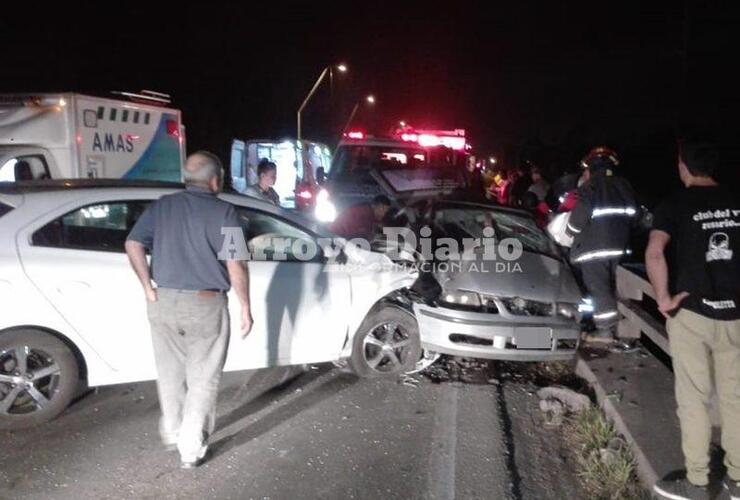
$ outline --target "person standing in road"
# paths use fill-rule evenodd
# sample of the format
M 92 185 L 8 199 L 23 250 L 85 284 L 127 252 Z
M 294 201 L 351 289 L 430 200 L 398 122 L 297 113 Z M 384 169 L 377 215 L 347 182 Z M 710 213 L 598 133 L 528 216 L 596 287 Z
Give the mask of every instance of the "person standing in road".
M 545 201 L 546 196 L 550 188 L 549 184 L 542 174 L 542 171 L 540 167 L 535 165 L 531 169 L 530 174 L 532 182 L 527 191 L 534 193 L 537 197 L 539 203 Z
M 622 346 L 626 350 L 634 348 L 630 343 L 615 344 L 616 329 L 619 319 L 615 289 L 616 269 L 622 257 L 630 253 L 629 242 L 631 228 L 636 221 L 637 210 L 634 192 L 629 181 L 614 174 L 619 162 L 615 152 L 605 147 L 595 147 L 583 159 L 581 164 L 584 169 L 584 182 L 578 190 L 576 205 L 571 213 L 566 230 L 573 239 L 570 255 L 571 261 L 580 271 L 584 285 L 594 306 L 593 319 L 597 331 L 587 337 L 588 341 L 613 344 L 615 348 Z
M 368 241 L 372 241 L 377 233 L 383 232 L 380 225 L 389 211 L 391 204 L 389 198 L 384 195 L 378 195 L 373 198 L 371 203 L 365 203 L 352 206 L 343 211 L 329 227 L 332 232 L 347 239 L 358 238 L 362 238 Z
M 138 220 L 128 236 L 125 246 L 130 262 L 144 289 L 158 375 L 157 385 L 161 409 L 160 432 L 165 446 L 179 449 L 183 469 L 197 467 L 205 458 L 208 437 L 214 430 L 218 385 L 225 360 L 230 333 L 230 322 L 226 292 L 232 287 L 241 302 L 241 334 L 244 339 L 250 331 L 252 323 L 248 290 L 248 275 L 246 266 L 240 260 L 219 260 L 218 252 L 223 246 L 222 228 L 241 228 L 234 206 L 216 198 L 222 187 L 223 169 L 218 158 L 209 152 L 198 152 L 188 157 L 184 168 L 185 190 L 162 198 L 150 205 Z M 152 252 L 151 276 L 145 253 L 147 249 Z
M 680 178 L 686 189 L 664 202 L 656 211 L 645 258 L 648 275 L 661 313 L 665 315 L 675 378 L 675 390 L 686 469 L 685 477 L 661 480 L 655 486 L 655 491 L 665 498 L 678 499 L 710 498 L 707 488 L 709 481 L 711 426 L 709 413 L 710 399 L 714 390 L 718 393 L 722 431 L 722 440 L 728 477 L 725 485 L 734 500 L 740 499 L 740 248 L 740 201 L 736 193 L 718 184 L 714 177 L 718 162 L 718 153 L 712 145 L 704 143 L 685 143 L 680 148 L 678 166 Z M 666 259 L 666 249 L 671 258 Z
M 517 207 L 521 205 L 522 198 L 524 194 L 528 190 L 532 183 L 532 179 L 530 175 L 530 162 L 520 163 L 510 175 L 511 185 L 509 198 L 507 201 L 508 205 Z
M 279 196 L 272 186 L 275 185 L 277 177 L 277 167 L 275 163 L 263 158 L 259 163 L 257 167 L 258 179 L 257 183 L 248 187 L 244 193 L 245 195 L 266 200 L 280 207 L 280 200 Z

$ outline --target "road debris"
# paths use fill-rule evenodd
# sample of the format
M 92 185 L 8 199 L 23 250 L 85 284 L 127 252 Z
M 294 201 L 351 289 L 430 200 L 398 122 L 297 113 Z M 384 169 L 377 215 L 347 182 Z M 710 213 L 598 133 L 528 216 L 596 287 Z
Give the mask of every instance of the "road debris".
M 578 413 L 591 407 L 591 402 L 588 396 L 579 393 L 567 388 L 559 386 L 551 386 L 549 387 L 544 387 L 537 392 L 538 397 L 542 400 L 554 399 L 560 401 L 571 413 Z

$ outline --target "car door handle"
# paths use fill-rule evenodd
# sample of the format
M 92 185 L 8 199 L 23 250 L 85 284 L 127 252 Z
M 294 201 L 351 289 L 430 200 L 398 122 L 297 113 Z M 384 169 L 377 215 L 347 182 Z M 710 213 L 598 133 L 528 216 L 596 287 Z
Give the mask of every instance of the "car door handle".
M 91 289 L 91 285 L 89 283 L 81 281 L 69 281 L 59 284 L 57 287 L 57 291 L 62 295 L 66 295 L 80 293 L 87 291 Z

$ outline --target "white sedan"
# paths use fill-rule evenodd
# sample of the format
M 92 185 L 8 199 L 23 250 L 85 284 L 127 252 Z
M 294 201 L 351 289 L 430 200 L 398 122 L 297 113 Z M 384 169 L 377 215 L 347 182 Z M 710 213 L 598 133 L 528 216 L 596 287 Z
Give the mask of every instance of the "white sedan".
M 82 381 L 90 387 L 155 379 L 156 373 L 143 293 L 122 248 L 128 232 L 147 205 L 162 196 L 177 191 L 182 186 L 140 182 L 71 180 L 26 184 L 0 184 L 0 429 L 33 425 L 52 419 L 66 408 Z M 361 375 L 375 376 L 400 373 L 413 367 L 420 354 L 418 326 L 402 292 L 416 280 L 415 270 L 393 265 L 385 254 L 345 247 L 343 258 L 331 263 L 322 253 L 308 261 L 293 259 L 275 261 L 268 257 L 248 262 L 254 328 L 246 340 L 239 338 L 239 320 L 234 320 L 225 370 L 231 371 L 349 359 L 352 367 Z M 244 225 L 248 246 L 267 234 L 314 242 L 324 234 L 320 228 L 292 213 L 255 199 L 224 193 L 219 197 L 235 206 Z M 230 294 L 231 317 L 238 318 L 238 300 Z M 382 272 L 369 271 L 376 265 L 384 266 Z

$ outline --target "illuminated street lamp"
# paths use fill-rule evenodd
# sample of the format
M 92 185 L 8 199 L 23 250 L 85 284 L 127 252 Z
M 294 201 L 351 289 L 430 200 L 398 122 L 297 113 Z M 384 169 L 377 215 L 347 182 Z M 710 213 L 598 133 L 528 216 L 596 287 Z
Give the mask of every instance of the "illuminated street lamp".
M 493 165 L 495 165 L 497 163 L 497 159 L 493 156 L 489 158 L 489 162 Z
M 347 121 L 342 130 L 341 136 L 343 136 L 347 129 L 350 125 L 353 119 L 359 108 L 361 101 L 357 101 L 353 108 Z M 367 95 L 364 100 L 368 104 L 373 106 L 376 102 L 376 98 L 372 95 Z
M 328 73 L 332 74 L 332 66 L 326 66 L 322 71 L 315 83 L 299 108 L 297 112 L 297 140 L 301 141 L 301 114 L 311 98 L 319 86 Z M 344 73 L 348 71 L 348 67 L 344 64 L 338 64 L 336 68 L 339 72 Z

